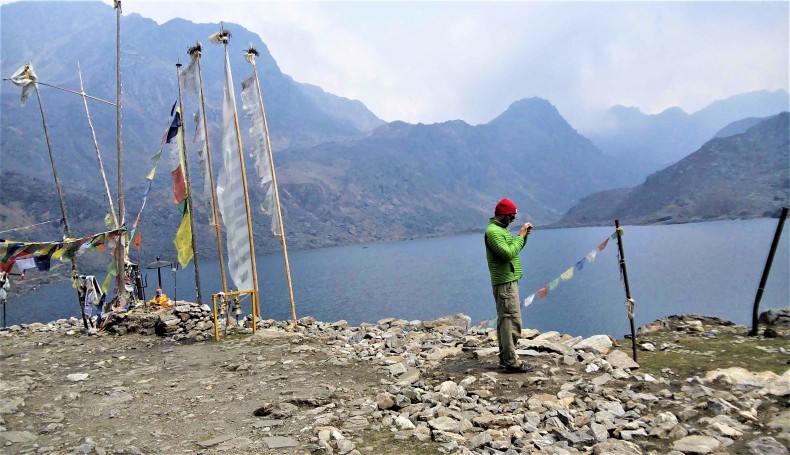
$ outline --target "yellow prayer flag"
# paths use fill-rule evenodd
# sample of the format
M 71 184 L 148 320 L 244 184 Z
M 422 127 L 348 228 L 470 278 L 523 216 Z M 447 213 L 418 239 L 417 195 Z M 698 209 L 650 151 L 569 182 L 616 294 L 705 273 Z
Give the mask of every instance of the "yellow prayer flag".
M 559 276 L 564 281 L 570 280 L 573 277 L 574 273 L 574 267 L 571 267 Z
M 178 261 L 182 268 L 186 267 L 186 266 L 193 257 L 194 253 L 192 249 L 192 234 L 190 222 L 190 212 L 186 212 L 182 218 L 181 224 L 176 234 L 174 241 L 178 256 Z
M 108 274 L 106 278 L 103 283 L 102 287 L 102 291 L 106 294 L 108 292 L 112 276 L 114 276 L 112 274 Z
M 52 258 L 53 259 L 61 259 L 63 255 L 67 252 L 69 244 L 60 244 L 56 247 L 59 248 L 53 253 Z

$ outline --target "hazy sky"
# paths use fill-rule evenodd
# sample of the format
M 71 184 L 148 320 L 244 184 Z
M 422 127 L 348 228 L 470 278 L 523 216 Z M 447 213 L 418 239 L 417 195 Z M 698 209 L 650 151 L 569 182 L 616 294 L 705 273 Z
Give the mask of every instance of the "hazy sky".
M 298 81 L 311 83 L 337 95 L 360 100 L 383 120 L 431 123 L 459 119 L 475 124 L 488 122 L 520 98 L 539 96 L 552 102 L 575 127 L 583 129 L 590 113 L 617 104 L 636 106 L 650 114 L 676 105 L 691 113 L 716 100 L 746 91 L 788 89 L 790 74 L 788 55 L 790 2 L 456 2 L 312 2 L 123 0 L 124 15 L 135 12 L 161 23 L 178 16 L 196 22 L 227 22 L 239 24 L 261 36 L 283 72 Z

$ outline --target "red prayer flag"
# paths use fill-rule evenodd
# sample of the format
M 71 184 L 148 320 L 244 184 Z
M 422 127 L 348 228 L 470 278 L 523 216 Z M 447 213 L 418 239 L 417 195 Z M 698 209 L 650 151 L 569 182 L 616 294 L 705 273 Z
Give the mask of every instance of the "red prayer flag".
M 140 248 L 141 237 L 141 233 L 139 232 L 138 232 L 135 239 L 134 243 L 134 247 L 138 249 Z
M 548 286 L 545 286 L 539 290 L 537 292 L 538 297 L 541 299 L 545 298 L 548 294 L 549 291 Z
M 609 238 L 608 238 L 600 244 L 599 245 L 597 248 L 598 251 L 602 251 L 607 245 L 609 240 Z
M 12 269 L 16 259 L 15 255 L 6 262 L 0 262 L 0 272 L 10 273 L 11 269 Z
M 186 197 L 186 185 L 182 168 L 180 165 L 170 174 L 172 175 L 173 187 L 174 203 L 177 204 L 181 203 Z

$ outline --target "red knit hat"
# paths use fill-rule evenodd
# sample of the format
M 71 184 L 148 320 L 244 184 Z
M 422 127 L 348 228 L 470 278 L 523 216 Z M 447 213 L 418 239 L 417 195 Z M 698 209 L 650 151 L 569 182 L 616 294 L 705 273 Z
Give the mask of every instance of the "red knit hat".
M 510 200 L 506 198 L 502 198 L 496 205 L 494 215 L 504 215 L 517 214 L 517 208 L 515 204 Z

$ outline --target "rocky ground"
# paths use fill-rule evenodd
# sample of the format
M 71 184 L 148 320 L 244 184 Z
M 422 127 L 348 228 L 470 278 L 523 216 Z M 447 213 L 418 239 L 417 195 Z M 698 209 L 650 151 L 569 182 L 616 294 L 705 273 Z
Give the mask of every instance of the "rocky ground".
M 325 453 L 329 454 L 528 453 L 557 454 L 699 454 L 710 453 L 787 454 L 790 443 L 790 356 L 786 326 L 790 310 L 765 318 L 776 329 L 767 336 L 745 337 L 748 328 L 701 316 L 670 317 L 639 328 L 639 365 L 631 359 L 630 340 L 617 341 L 602 335 L 585 338 L 526 329 L 518 352 L 536 370 L 526 374 L 506 374 L 497 368 L 496 341 L 493 331 L 469 329 L 469 317 L 457 315 L 430 321 L 385 320 L 352 328 L 343 321 L 324 324 L 305 317 L 297 325 L 263 320 L 258 330 L 232 329 L 220 342 L 202 341 L 214 327 L 197 308 L 183 308 L 150 324 L 161 336 L 132 333 L 127 323 L 122 330 L 89 335 L 81 332 L 76 320 L 11 327 L 0 332 L 0 444 L 4 453 L 111 454 Z M 192 327 L 175 326 L 175 318 Z

